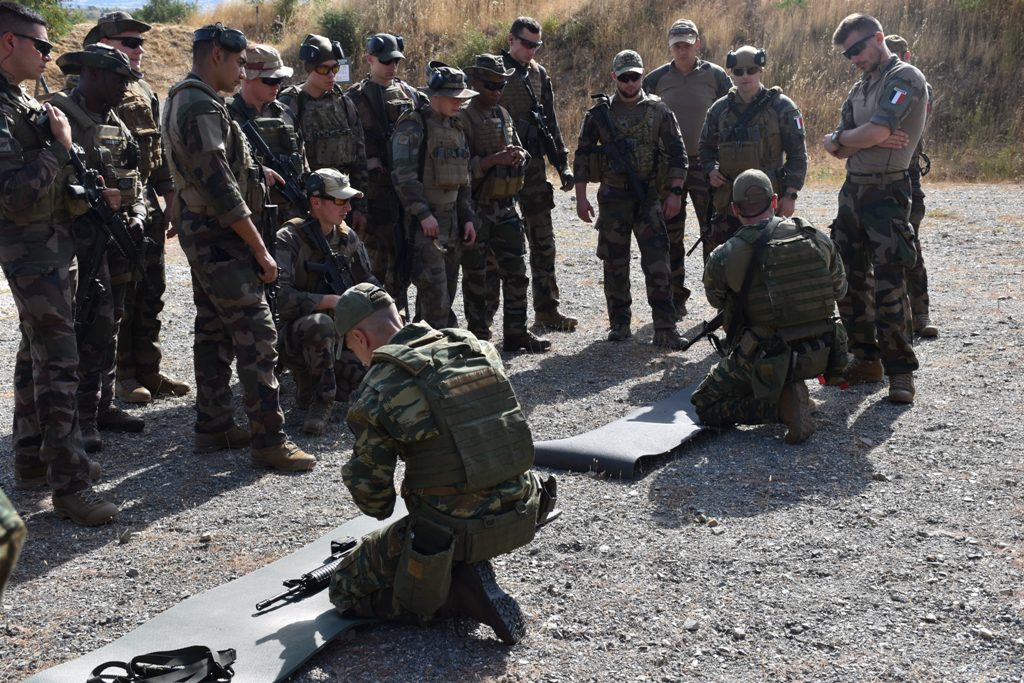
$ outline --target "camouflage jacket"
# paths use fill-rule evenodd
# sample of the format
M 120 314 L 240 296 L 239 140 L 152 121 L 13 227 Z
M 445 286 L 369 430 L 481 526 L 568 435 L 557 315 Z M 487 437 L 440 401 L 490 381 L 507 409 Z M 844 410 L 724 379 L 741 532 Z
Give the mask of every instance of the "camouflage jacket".
M 427 402 L 410 373 L 389 362 L 373 362 L 353 398 L 347 420 L 355 438 L 352 458 L 343 466 L 342 477 L 356 504 L 363 513 L 378 519 L 387 518 L 393 511 L 396 498 L 394 475 L 398 458 L 404 458 L 404 445 L 436 437 L 440 433 Z M 516 501 L 526 499 L 533 490 L 529 474 L 523 473 L 492 488 L 467 494 L 438 496 L 430 495 L 419 498 L 422 502 L 448 515 L 464 518 L 472 518 L 503 511 Z M 424 322 L 408 324 L 387 342 L 418 347 L 442 340 L 444 336 Z M 481 341 L 487 357 L 495 367 L 502 368 L 500 357 L 488 342 Z
M 516 71 L 508 80 L 508 84 L 502 95 L 501 104 L 510 114 L 515 122 L 521 139 L 526 149 L 538 162 L 543 163 L 544 149 L 537 128 L 530 121 L 530 112 L 533 107 L 533 103 L 523 81 L 529 79 L 533 92 L 541 108 L 544 121 L 562 158 L 567 158 L 568 154 L 557 120 L 554 103 L 553 85 L 545 68 L 534 60 L 527 64 L 522 64 L 509 54 L 507 50 L 502 50 L 501 56 L 506 69 L 512 68 Z
M 262 138 L 278 158 L 272 162 L 275 170 L 283 174 L 280 169 L 285 166 L 293 175 L 300 176 L 310 170 L 306 163 L 305 150 L 300 137 L 291 123 L 287 108 L 280 102 L 275 100 L 267 104 L 262 112 L 258 112 L 245 101 L 239 93 L 226 99 L 227 110 L 234 121 L 241 127 L 250 120 L 254 120 Z M 289 202 L 276 188 L 270 187 L 271 201 L 279 206 L 279 215 L 285 217 L 291 210 L 293 216 L 300 210 L 292 207 Z M 255 145 L 250 142 L 250 147 L 256 160 L 264 165 L 269 165 L 267 159 L 262 159 Z
M 140 171 L 142 182 L 152 188 L 160 196 L 174 190 L 174 186 L 162 147 L 159 128 L 159 99 L 150 86 L 143 79 L 129 83 L 128 93 L 122 103 L 115 108 L 115 112 L 136 138 L 140 148 Z
M 511 201 L 492 201 L 486 194 L 487 185 L 522 189 L 525 164 L 521 167 L 495 166 L 485 171 L 481 169 L 481 159 L 502 150 L 508 145 L 523 147 L 509 113 L 500 105 L 487 110 L 475 109 L 472 102 L 458 112 L 458 116 L 462 119 L 464 132 L 470 152 L 470 166 L 476 211 L 481 220 L 507 215 L 507 208 Z M 531 158 L 527 152 L 527 162 Z
M 309 270 L 306 264 L 323 262 L 325 257 L 310 240 L 303 225 L 310 219 L 296 218 L 289 221 L 277 232 L 275 257 L 278 267 L 277 312 L 282 323 L 288 322 L 313 313 L 325 294 L 331 293 L 321 273 Z M 329 245 L 337 253 L 345 257 L 355 283 L 366 282 L 379 283 L 372 275 L 368 257 L 363 244 L 355 232 L 343 224 L 336 227 L 326 238 Z M 313 229 L 321 229 L 317 223 Z
M 390 143 L 397 121 L 404 112 L 422 106 L 424 96 L 411 86 L 397 78 L 390 87 L 385 88 L 366 78 L 348 89 L 347 94 L 356 107 L 363 129 L 367 160 L 377 159 L 382 167 L 369 172 L 369 184 L 366 189 L 369 199 L 386 198 L 392 191 L 390 172 L 392 168 Z

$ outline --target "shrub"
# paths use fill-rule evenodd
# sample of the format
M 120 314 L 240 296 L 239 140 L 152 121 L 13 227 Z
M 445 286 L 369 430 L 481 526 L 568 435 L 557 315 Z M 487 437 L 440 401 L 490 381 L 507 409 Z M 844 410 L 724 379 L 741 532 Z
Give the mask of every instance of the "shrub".
M 339 41 L 347 57 L 353 56 L 356 49 L 360 44 L 360 28 L 357 14 L 353 11 L 348 9 L 327 9 L 321 17 L 320 27 L 324 36 L 333 41 Z
M 84 15 L 78 10 L 69 11 L 64 5 L 63 0 L 20 0 L 24 5 L 40 13 L 48 23 L 47 32 L 51 40 L 57 40 L 68 32 L 76 23 L 84 20 Z
M 187 23 L 190 18 L 197 8 L 197 3 L 186 0 L 148 0 L 148 2 L 133 15 L 138 19 L 150 23 Z

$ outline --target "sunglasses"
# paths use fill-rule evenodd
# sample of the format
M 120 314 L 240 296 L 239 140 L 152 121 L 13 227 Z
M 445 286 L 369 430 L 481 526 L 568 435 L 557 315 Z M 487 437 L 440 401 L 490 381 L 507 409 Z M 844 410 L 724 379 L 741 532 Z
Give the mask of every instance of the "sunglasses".
M 637 81 L 641 79 L 641 74 L 634 72 L 626 72 L 616 77 L 619 82 L 628 83 Z
M 845 58 L 850 59 L 860 54 L 864 49 L 868 40 L 874 37 L 874 34 L 870 34 L 863 37 L 857 41 L 841 53 Z
M 518 35 L 513 34 L 513 37 L 520 41 L 523 46 L 528 49 L 539 49 L 543 45 L 543 41 L 532 41 L 524 38 Z
M 321 196 L 320 198 L 324 203 L 333 201 L 334 206 L 342 207 L 346 206 L 350 203 L 350 199 L 345 199 L 329 196 Z
M 261 77 L 259 80 L 265 85 L 269 87 L 278 87 L 283 82 L 284 78 L 265 77 Z
M 480 80 L 481 85 L 487 90 L 492 91 L 502 91 L 507 85 L 507 80 L 498 81 Z
M 129 49 L 137 49 L 142 47 L 144 43 L 144 38 L 140 37 L 111 37 L 110 40 L 116 40 Z
M 746 75 L 754 75 L 761 72 L 761 67 L 751 66 L 753 67 L 739 67 L 731 69 L 732 75 L 739 77 Z
M 336 74 L 339 72 L 341 67 L 339 63 L 332 66 L 329 66 L 325 64 L 320 64 L 315 67 L 314 70 L 317 74 L 321 75 Z
M 386 66 L 389 66 L 396 63 L 401 61 L 400 58 L 393 58 L 395 59 L 382 60 L 378 60 L 380 63 Z
M 35 49 L 44 57 L 49 55 L 53 48 L 52 44 L 45 40 L 31 36 L 14 32 L 11 33 L 18 37 L 27 39 L 32 41 Z

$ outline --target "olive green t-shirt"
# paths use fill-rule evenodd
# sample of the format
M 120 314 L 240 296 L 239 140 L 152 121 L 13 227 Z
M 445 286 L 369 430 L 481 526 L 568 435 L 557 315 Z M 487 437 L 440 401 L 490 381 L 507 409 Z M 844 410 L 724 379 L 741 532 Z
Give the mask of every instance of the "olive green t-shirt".
M 671 62 L 650 73 L 644 83 L 645 91 L 659 96 L 676 116 L 687 152 L 692 156 L 696 156 L 701 132 L 707 111 L 713 103 L 727 93 L 732 84 L 728 76 L 722 68 L 709 62 L 698 60 L 693 71 L 685 75 L 673 66 Z

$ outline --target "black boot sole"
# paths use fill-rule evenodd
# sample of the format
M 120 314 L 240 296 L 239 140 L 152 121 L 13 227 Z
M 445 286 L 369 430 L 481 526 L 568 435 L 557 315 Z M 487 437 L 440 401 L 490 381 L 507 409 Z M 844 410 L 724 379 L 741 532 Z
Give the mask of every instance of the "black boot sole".
M 524 637 L 526 630 L 525 618 L 516 600 L 502 590 L 498 584 L 492 566 L 487 562 L 481 562 L 470 566 L 479 587 L 483 592 L 486 598 L 485 609 L 487 613 L 483 622 L 492 628 L 500 640 L 508 645 L 515 645 Z

